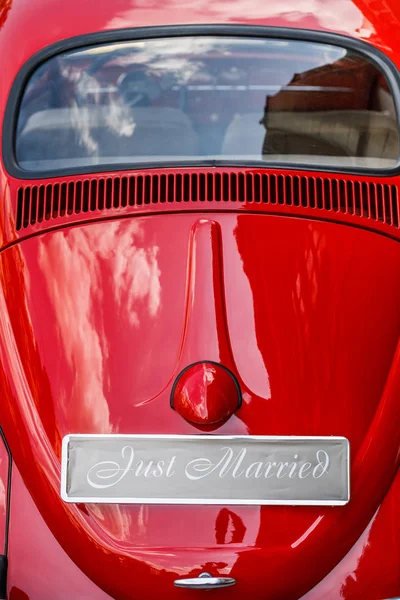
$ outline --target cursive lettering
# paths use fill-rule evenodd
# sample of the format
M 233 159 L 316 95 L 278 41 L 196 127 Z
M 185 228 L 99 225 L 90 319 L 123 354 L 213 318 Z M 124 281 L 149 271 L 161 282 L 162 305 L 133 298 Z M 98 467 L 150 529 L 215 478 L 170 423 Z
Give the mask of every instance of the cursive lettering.
M 329 456 L 325 450 L 319 450 L 316 455 L 318 462 L 318 464 L 314 467 L 313 472 L 313 477 L 316 479 L 322 478 L 321 477 L 326 474 L 329 468 L 330 461 Z
M 129 457 L 126 467 L 121 469 L 119 463 L 112 461 L 102 461 L 94 465 L 87 473 L 87 481 L 93 488 L 100 489 L 104 489 L 112 487 L 119 483 L 123 479 L 133 463 L 134 456 L 134 452 L 133 448 L 129 446 L 125 446 L 122 450 L 122 458 Z M 92 479 L 92 474 L 99 480 L 113 480 L 107 483 L 98 483 Z
M 318 450 L 316 453 L 316 463 L 298 461 L 298 455 L 294 455 L 294 462 L 272 461 L 259 461 L 250 463 L 246 466 L 245 461 L 247 452 L 247 448 L 242 448 L 235 453 L 233 449 L 229 447 L 222 447 L 223 455 L 218 461 L 213 461 L 205 457 L 196 458 L 188 463 L 185 468 L 185 474 L 188 479 L 194 481 L 209 478 L 213 473 L 219 478 L 223 478 L 229 475 L 233 478 L 258 479 L 262 477 L 266 479 L 283 479 L 287 478 L 292 479 L 304 479 L 309 478 L 318 479 L 324 476 L 328 472 L 330 461 L 329 456 L 325 450 Z
M 86 478 L 88 484 L 92 487 L 98 489 L 106 489 L 115 486 L 128 476 L 142 479 L 165 478 L 170 479 L 176 476 L 183 476 L 194 482 L 215 477 L 219 479 L 231 478 L 238 480 L 266 479 L 287 480 L 321 479 L 329 472 L 331 460 L 327 451 L 320 449 L 315 452 L 314 459 L 310 457 L 309 461 L 300 460 L 298 454 L 293 455 L 293 462 L 261 460 L 250 462 L 249 451 L 246 447 L 235 449 L 228 446 L 220 448 L 220 454 L 211 458 L 205 456 L 192 459 L 188 462 L 179 454 L 179 463 L 176 456 L 165 457 L 161 460 L 143 458 L 143 451 L 138 458 L 132 446 L 124 446 L 121 451 L 120 460 L 100 461 L 89 468 Z
M 114 461 L 102 461 L 97 463 L 90 468 L 87 474 L 86 479 L 90 486 L 97 489 L 104 489 L 113 487 L 123 480 L 130 471 L 135 477 L 154 478 L 159 478 L 164 475 L 169 478 L 173 476 L 175 472 L 172 468 L 176 460 L 176 456 L 173 456 L 169 461 L 161 460 L 157 461 L 153 460 L 139 460 L 134 464 L 135 452 L 131 446 L 124 446 L 121 453 L 122 463 Z M 124 467 L 124 461 L 127 461 Z

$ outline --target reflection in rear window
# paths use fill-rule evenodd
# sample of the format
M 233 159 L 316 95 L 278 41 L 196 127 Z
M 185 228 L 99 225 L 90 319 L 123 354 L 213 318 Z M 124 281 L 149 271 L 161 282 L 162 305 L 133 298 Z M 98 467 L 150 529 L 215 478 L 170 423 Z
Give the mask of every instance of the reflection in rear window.
M 345 167 L 388 168 L 396 165 L 399 154 L 399 143 L 395 109 L 390 89 L 384 77 L 374 65 L 362 56 L 342 48 L 319 43 L 270 39 L 221 37 L 179 37 L 101 45 L 63 53 L 42 64 L 28 81 L 20 106 L 16 144 L 17 159 L 21 167 L 30 171 L 37 171 L 116 164 L 134 166 L 146 163 L 216 160 L 251 162 L 257 161 Z

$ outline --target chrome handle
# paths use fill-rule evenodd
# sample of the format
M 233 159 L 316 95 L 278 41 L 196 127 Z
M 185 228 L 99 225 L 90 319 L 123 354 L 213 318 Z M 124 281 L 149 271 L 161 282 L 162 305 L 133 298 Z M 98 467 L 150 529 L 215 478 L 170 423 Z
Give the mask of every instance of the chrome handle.
M 198 577 L 194 578 L 178 579 L 174 581 L 174 586 L 189 589 L 201 589 L 206 590 L 223 588 L 235 585 L 236 581 L 235 579 L 228 577 L 213 577 L 210 573 L 204 572 L 199 575 Z

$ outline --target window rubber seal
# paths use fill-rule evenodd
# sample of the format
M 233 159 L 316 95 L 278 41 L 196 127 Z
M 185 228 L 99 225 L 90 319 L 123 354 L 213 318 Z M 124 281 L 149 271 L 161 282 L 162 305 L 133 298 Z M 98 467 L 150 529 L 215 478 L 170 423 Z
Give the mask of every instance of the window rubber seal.
M 225 24 L 221 25 L 190 25 L 154 26 L 105 31 L 81 35 L 65 39 L 45 47 L 30 58 L 22 67 L 14 79 L 6 106 L 2 131 L 2 158 L 5 169 L 10 176 L 22 180 L 35 180 L 100 173 L 167 168 L 240 167 L 244 168 L 275 169 L 358 175 L 362 176 L 391 177 L 400 174 L 400 154 L 396 165 L 390 168 L 374 169 L 363 167 L 350 167 L 316 164 L 309 165 L 300 163 L 235 160 L 218 160 L 214 159 L 146 162 L 118 163 L 30 171 L 22 168 L 16 159 L 16 136 L 18 115 L 25 87 L 32 74 L 41 64 L 55 56 L 68 51 L 88 48 L 98 45 L 128 41 L 197 36 L 264 38 L 327 44 L 355 52 L 368 59 L 385 76 L 390 88 L 396 111 L 397 125 L 400 141 L 400 73 L 396 66 L 384 53 L 367 42 L 341 34 L 303 29 L 269 26 Z

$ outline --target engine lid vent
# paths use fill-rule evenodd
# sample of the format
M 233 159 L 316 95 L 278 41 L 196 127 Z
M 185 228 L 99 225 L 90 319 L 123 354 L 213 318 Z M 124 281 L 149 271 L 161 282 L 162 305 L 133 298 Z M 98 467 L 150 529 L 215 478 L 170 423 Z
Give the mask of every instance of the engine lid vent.
M 24 186 L 18 189 L 16 229 L 20 230 L 41 222 L 68 216 L 129 207 L 142 207 L 146 205 L 186 203 L 238 203 L 300 207 L 357 216 L 398 228 L 399 222 L 398 191 L 394 184 L 304 175 L 245 172 L 216 172 L 211 172 L 119 175 Z

